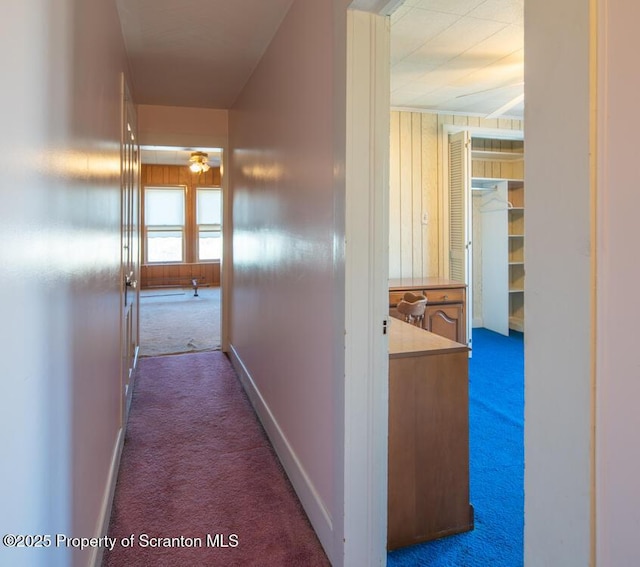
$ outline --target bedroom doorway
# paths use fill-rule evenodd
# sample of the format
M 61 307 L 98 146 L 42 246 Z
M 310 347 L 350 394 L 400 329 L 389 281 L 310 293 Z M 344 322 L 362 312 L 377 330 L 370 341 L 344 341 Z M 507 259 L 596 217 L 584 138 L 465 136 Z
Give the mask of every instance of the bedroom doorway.
M 221 271 L 223 236 L 223 194 L 221 173 L 222 150 L 218 148 L 174 148 L 142 146 L 141 151 L 142 158 L 141 175 L 142 208 L 141 255 L 142 259 L 140 305 L 140 356 L 154 356 L 221 349 Z

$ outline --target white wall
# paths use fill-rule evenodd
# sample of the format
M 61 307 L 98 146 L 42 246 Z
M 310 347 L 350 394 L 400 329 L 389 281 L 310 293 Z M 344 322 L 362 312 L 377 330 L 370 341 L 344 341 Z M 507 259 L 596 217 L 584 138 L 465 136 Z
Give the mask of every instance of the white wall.
M 636 25 L 640 18 L 640 5 L 636 2 L 609 1 L 600 4 L 598 34 L 599 57 L 598 110 L 600 114 L 598 140 L 597 284 L 598 288 L 597 344 L 596 485 L 597 535 L 597 566 L 618 567 L 639 564 L 638 537 L 640 530 L 640 445 L 636 436 L 640 430 L 640 413 L 637 408 L 640 397 L 640 366 L 637 343 L 640 302 L 638 298 L 638 285 L 640 281 L 639 242 L 637 229 L 640 200 L 638 169 L 640 154 L 637 142 L 640 119 L 634 110 L 640 97 L 640 76 L 635 72 L 640 41 Z
M 0 470 L 0 533 L 96 535 L 120 423 L 119 264 L 120 245 L 119 154 L 120 126 L 120 72 L 125 69 L 124 50 L 114 2 L 90 2 L 26 0 L 2 3 L 0 10 L 0 66 L 5 84 L 0 94 L 3 122 L 0 144 L 1 205 L 0 210 L 0 330 L 3 356 L 0 392 L 0 443 L 3 449 Z M 86 565 L 89 555 L 52 549 L 12 550 L 0 545 L 0 564 L 18 566 Z
M 548 565 L 568 567 L 590 565 L 593 510 L 591 499 L 593 486 L 592 459 L 593 443 L 592 388 L 593 308 L 591 199 L 592 195 L 592 113 L 590 93 L 590 47 L 592 40 L 589 16 L 589 3 L 581 0 L 525 2 L 526 100 L 525 123 L 526 134 L 525 203 L 526 212 L 525 403 L 525 564 L 529 567 Z
M 344 373 L 344 180 L 334 180 L 334 160 L 337 155 L 344 161 L 344 50 L 341 70 L 334 60 L 334 41 L 345 43 L 345 10 L 323 0 L 296 0 L 229 115 L 230 176 L 233 222 L 233 290 L 230 332 L 232 352 L 243 371 L 258 410 L 327 552 L 333 554 L 333 522 L 341 522 L 335 511 L 335 439 L 340 410 L 335 392 Z

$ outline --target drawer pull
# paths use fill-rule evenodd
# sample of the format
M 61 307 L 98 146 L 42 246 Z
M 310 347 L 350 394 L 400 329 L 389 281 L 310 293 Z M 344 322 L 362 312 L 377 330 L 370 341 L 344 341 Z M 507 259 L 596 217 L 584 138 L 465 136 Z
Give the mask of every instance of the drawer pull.
M 448 295 L 444 295 L 443 298 L 443 300 L 448 300 L 449 296 Z

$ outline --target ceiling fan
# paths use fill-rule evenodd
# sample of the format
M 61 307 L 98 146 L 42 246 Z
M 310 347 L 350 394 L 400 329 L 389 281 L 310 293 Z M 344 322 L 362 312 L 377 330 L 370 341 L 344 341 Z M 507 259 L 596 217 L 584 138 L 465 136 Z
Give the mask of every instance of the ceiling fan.
M 524 101 L 524 92 L 522 92 L 486 116 L 487 120 L 498 117 L 504 114 L 509 110 Z M 512 84 L 494 87 L 460 95 L 455 98 L 462 98 L 486 93 L 505 89 L 519 87 L 524 87 L 524 81 Z

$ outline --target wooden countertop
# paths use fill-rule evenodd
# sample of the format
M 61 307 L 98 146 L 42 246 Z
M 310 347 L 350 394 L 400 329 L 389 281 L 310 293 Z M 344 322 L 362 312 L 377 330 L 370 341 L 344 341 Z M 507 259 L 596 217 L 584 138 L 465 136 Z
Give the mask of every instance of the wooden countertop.
M 440 288 L 444 287 L 453 288 L 466 288 L 466 284 L 464 283 L 437 277 L 430 277 L 426 278 L 405 278 L 389 279 L 389 291 L 403 290 L 420 289 Z
M 421 355 L 429 355 L 459 352 L 468 352 L 467 346 L 435 334 L 394 318 L 390 318 L 389 341 L 389 354 L 390 358 L 397 358 Z

